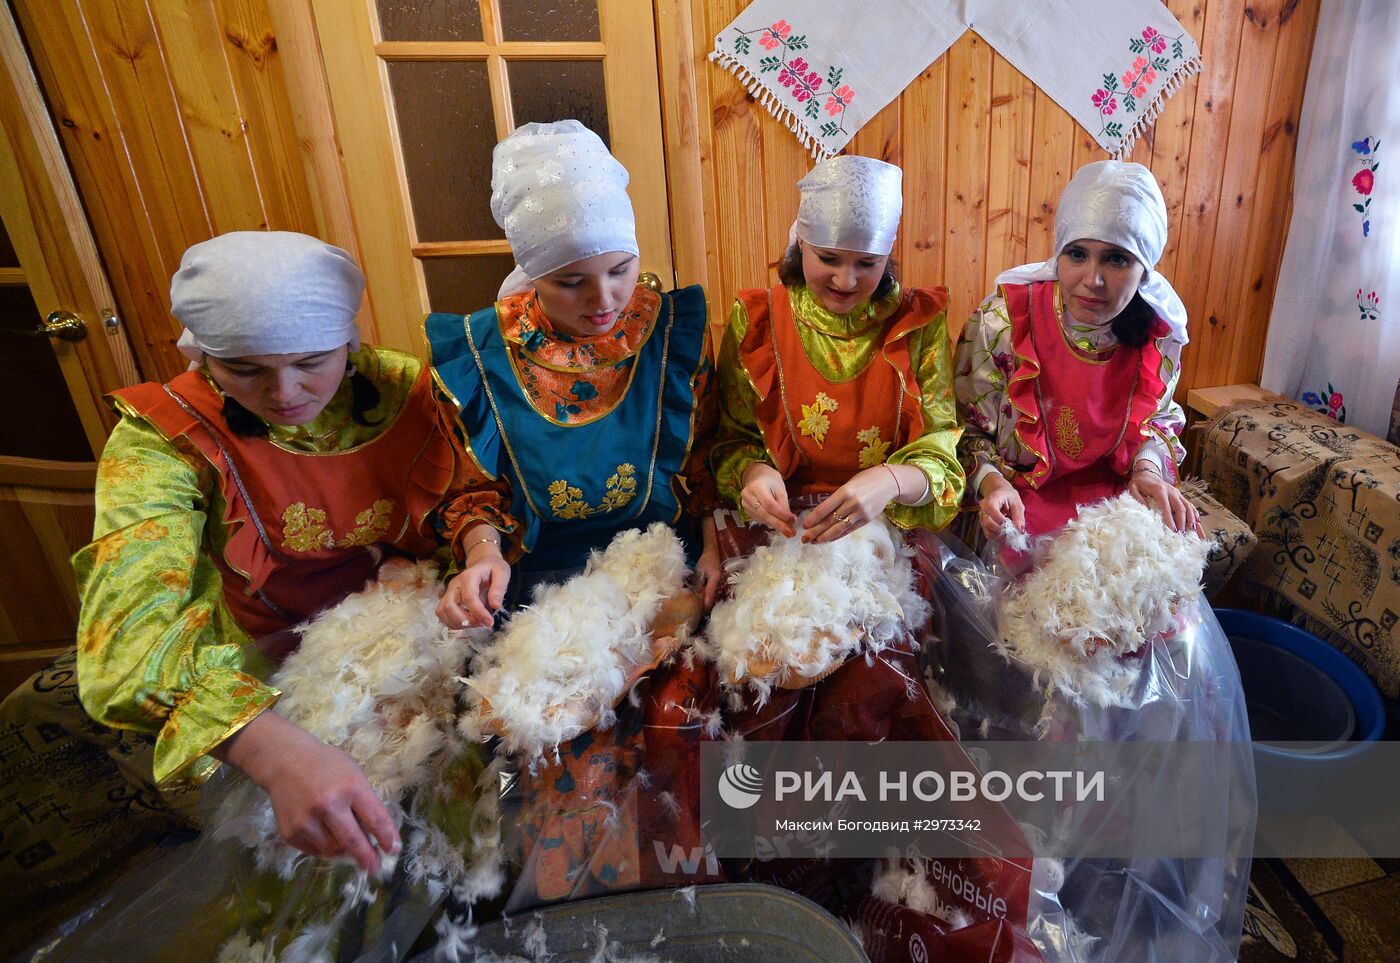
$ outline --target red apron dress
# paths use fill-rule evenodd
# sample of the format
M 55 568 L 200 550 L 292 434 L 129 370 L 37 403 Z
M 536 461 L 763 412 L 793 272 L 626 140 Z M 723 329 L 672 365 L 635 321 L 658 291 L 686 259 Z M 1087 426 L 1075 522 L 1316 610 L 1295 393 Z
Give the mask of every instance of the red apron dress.
M 1144 442 L 1146 424 L 1153 414 L 1165 387 L 1160 375 L 1161 355 L 1155 341 L 1167 333 L 1166 323 L 1157 318 L 1149 342 L 1140 348 L 1120 344 L 1106 359 L 1092 358 L 1071 344 L 1063 328 L 1054 303 L 1057 281 L 1041 281 L 1028 285 L 1006 285 L 1003 289 L 1011 322 L 1017 365 L 1009 381 L 1008 396 L 1018 415 L 1017 434 L 1022 444 L 1036 455 L 1036 464 L 1012 478 L 1025 504 L 1028 533 L 1033 536 L 1052 532 L 1076 517 L 1078 508 L 1125 491 L 1132 461 Z
M 431 554 L 438 545 L 426 520 L 452 481 L 453 455 L 449 437 L 439 430 L 429 371 L 425 367 L 390 425 L 369 442 L 344 452 L 306 453 L 290 451 L 264 438 L 242 437 L 229 431 L 221 413 L 224 401 L 200 372 L 186 372 L 165 385 L 145 383 L 114 393 L 172 442 L 183 439 L 195 446 L 215 469 L 223 502 L 227 542 L 212 557 L 223 578 L 225 601 L 238 624 L 256 639 L 296 625 L 360 587 L 377 572 L 383 545 L 419 558 Z
M 769 453 L 786 482 L 796 510 L 811 507 L 863 469 L 884 462 L 866 455 L 873 442 L 890 442 L 885 451 L 896 450 L 922 435 L 924 429 L 921 400 L 907 336 L 930 322 L 947 306 L 946 288 L 908 290 L 892 315 L 880 322 L 885 328 L 882 344 L 863 371 L 844 383 L 831 382 L 806 358 L 785 287 L 740 293 L 751 323 L 740 347 L 741 359 L 758 395 L 755 414 Z M 725 713 L 726 728 L 747 740 L 896 741 L 956 741 L 924 689 L 914 645 L 930 627 L 910 625 L 908 648 L 886 650 L 871 660 L 855 656 L 826 677 L 800 690 L 774 688 L 766 705 Z M 860 860 L 776 859 L 749 865 L 750 877 L 801 892 L 842 916 L 867 915 L 873 912 Z M 1028 902 L 1029 857 L 1013 855 L 1005 859 L 965 860 L 967 875 L 1005 898 L 1012 927 L 1024 927 Z M 718 536 L 724 559 L 748 555 L 769 537 L 765 527 L 741 524 L 733 512 L 724 512 Z M 1001 811 L 995 819 L 1008 854 L 1031 852 L 1014 823 Z M 920 939 L 930 939 L 940 932 L 930 917 Z M 902 950 L 889 950 L 880 959 L 902 959 Z
M 758 396 L 754 411 L 768 449 L 792 496 L 832 493 L 858 471 L 885 459 L 873 460 L 869 452 L 886 443 L 884 450 L 897 450 L 920 436 L 924 429 L 920 391 L 909 350 L 908 336 L 928 324 L 947 306 L 947 292 L 944 288 L 907 290 L 893 314 L 879 323 L 887 329 L 881 346 L 861 372 L 846 382 L 829 381 L 806 358 L 785 286 L 739 293 L 751 321 L 740 348 L 742 361 Z

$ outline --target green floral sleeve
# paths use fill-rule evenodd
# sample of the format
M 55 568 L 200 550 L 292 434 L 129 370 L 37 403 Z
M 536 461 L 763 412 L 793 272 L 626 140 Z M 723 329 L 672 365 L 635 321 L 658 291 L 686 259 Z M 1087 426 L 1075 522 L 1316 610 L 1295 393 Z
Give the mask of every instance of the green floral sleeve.
M 741 360 L 739 347 L 748 330 L 749 318 L 742 302 L 736 301 L 731 311 L 729 323 L 722 338 L 717 367 L 720 393 L 719 404 L 720 413 L 718 437 L 711 449 L 711 464 L 720 500 L 732 506 L 739 506 L 743 474 L 750 464 L 760 461 L 772 465 L 755 414 L 757 396 Z
M 920 437 L 893 452 L 887 460 L 892 464 L 908 464 L 919 468 L 928 479 L 930 498 L 924 505 L 910 506 L 891 503 L 886 510 L 886 516 L 901 528 L 941 529 L 951 522 L 958 512 L 965 488 L 965 476 L 957 457 L 957 445 L 962 432 L 957 419 L 946 314 L 945 310 L 932 322 L 913 335 L 919 340 L 911 346 L 911 354 L 916 360 L 916 374 L 922 398 L 924 430 Z
M 236 624 L 224 602 L 221 576 L 208 554 L 217 528 L 216 487 L 211 469 L 197 454 L 177 449 L 145 421 L 128 414 L 116 427 L 99 462 L 94 541 L 73 557 L 82 606 L 77 633 L 80 698 L 88 712 L 102 724 L 156 735 L 154 775 L 159 783 L 199 781 L 217 766 L 207 753 L 275 702 L 279 693 L 256 677 L 263 667 L 251 664 L 249 636 Z

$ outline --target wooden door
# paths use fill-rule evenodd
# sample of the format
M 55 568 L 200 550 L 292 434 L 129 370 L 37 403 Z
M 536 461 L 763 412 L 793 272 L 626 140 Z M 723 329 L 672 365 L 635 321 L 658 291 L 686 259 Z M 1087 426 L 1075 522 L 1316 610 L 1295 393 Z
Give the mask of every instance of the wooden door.
M 418 351 L 422 316 L 431 309 L 465 313 L 490 304 L 513 263 L 507 243 L 489 212 L 491 153 L 495 142 L 522 123 L 575 117 L 597 132 L 629 171 L 643 268 L 674 280 L 662 136 L 654 18 L 651 0 L 489 0 L 444 4 L 410 0 L 309 0 L 319 43 L 368 290 L 381 341 L 397 347 Z M 293 18 L 296 4 L 274 6 L 285 24 Z
M 0 381 L 0 695 L 73 642 L 78 606 L 69 556 L 91 538 L 96 460 L 114 418 L 100 399 L 104 392 L 137 381 L 137 374 L 100 261 L 59 142 L 9 8 L 0 2 L 0 248 L 0 346 L 6 365 Z M 71 314 L 64 323 L 49 325 L 74 340 L 36 333 L 47 316 L 60 310 Z

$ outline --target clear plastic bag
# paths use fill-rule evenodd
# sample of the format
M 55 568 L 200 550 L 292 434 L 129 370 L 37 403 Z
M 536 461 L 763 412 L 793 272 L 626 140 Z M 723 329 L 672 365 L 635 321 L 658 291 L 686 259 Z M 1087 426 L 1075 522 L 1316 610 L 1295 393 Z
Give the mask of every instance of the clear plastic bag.
M 226 767 L 204 788 L 204 834 L 121 876 L 101 899 L 64 925 L 36 959 L 85 961 L 104 959 L 204 959 L 221 961 L 394 960 L 404 956 L 439 904 L 446 901 L 453 917 L 462 918 L 471 902 L 494 895 L 500 888 L 499 768 L 479 745 L 465 742 L 455 726 L 455 689 L 468 640 L 443 628 L 433 613 L 441 590 L 429 562 L 387 569 L 380 578 L 296 630 L 302 639 L 271 678 L 283 695 L 274 712 L 355 759 L 398 827 L 404 846 L 395 861 L 385 860 L 385 880 L 372 880 L 347 860 L 332 862 L 305 856 L 283 841 L 268 794 L 250 779 Z
M 1196 809 L 1213 834 L 1204 850 L 1228 854 L 1221 858 L 1066 859 L 1062 867 L 1038 859 L 1026 928 L 1048 961 L 1160 961 L 1174 963 L 1234 960 L 1238 955 L 1246 900 L 1256 811 L 1253 759 L 1243 690 L 1227 637 L 1204 599 L 1181 607 L 1173 630 L 1155 636 L 1122 662 L 1132 673 L 1131 683 L 1111 705 L 1047 694 L 1036 684 L 1032 668 L 996 652 L 998 595 L 1013 577 L 994 542 L 982 562 L 947 536 L 923 544 L 937 573 L 932 582 L 940 621 L 937 641 L 925 649 L 926 675 L 935 699 L 959 728 L 962 741 L 1211 742 L 1227 744 L 1226 760 Z M 1055 850 L 1072 853 L 1087 850 L 1104 817 L 1092 811 L 1071 813 L 1056 830 Z M 1156 798 L 1150 787 L 1169 785 L 1177 776 L 1168 768 L 1139 770 L 1137 798 Z
M 510 826 L 512 874 L 505 912 L 512 915 L 555 902 L 642 890 L 724 882 L 727 876 L 705 840 L 699 817 L 700 746 L 715 737 L 716 695 L 710 670 L 684 653 L 640 682 L 616 711 L 616 719 L 607 729 L 595 728 L 561 745 L 557 751 L 518 772 L 518 790 L 506 798 L 506 822 Z
M 220 963 L 260 963 L 328 960 L 385 963 L 404 959 L 447 894 L 438 880 L 413 881 L 410 860 L 400 859 L 387 879 L 373 883 L 351 863 L 307 858 L 297 863 L 289 879 L 258 866 L 254 849 L 217 831 L 230 803 L 237 803 L 253 787 L 245 777 L 225 767 L 204 788 L 205 831 L 192 841 L 159 849 L 155 857 L 124 873 L 97 902 L 66 922 L 36 950 L 21 958 L 33 961 L 87 963 L 94 960 L 216 960 Z M 478 791 L 494 791 L 493 774 L 472 746 L 453 766 L 459 797 L 443 795 L 420 806 L 408 805 L 409 820 L 402 830 L 409 848 L 415 833 L 441 833 L 439 843 L 465 855 L 472 850 Z

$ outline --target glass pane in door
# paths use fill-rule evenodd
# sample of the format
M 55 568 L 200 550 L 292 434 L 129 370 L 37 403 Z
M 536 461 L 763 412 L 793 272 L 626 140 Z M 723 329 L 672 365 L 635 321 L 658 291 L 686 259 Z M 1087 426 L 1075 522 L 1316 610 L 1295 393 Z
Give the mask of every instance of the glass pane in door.
M 509 41 L 599 41 L 600 35 L 598 4 L 606 0 L 549 0 L 530 2 L 515 0 L 502 0 L 500 7 L 503 39 Z
M 69 461 L 90 461 L 92 454 L 67 385 L 52 348 L 46 338 L 33 336 L 32 332 L 40 322 L 39 311 L 27 287 L 21 285 L 0 285 L 0 348 L 8 370 L 19 373 L 19 377 L 0 378 L 0 410 L 10 414 L 0 419 L 0 455 Z
M 468 314 L 493 304 L 500 286 L 515 266 L 514 258 L 509 255 L 478 255 L 474 256 L 421 258 L 431 311 Z
M 382 40 L 390 41 L 481 41 L 483 37 L 479 4 L 474 0 L 377 0 Z
M 508 66 L 514 115 L 516 126 L 529 122 L 547 122 L 570 118 L 578 120 L 598 134 L 606 144 L 610 144 L 603 65 L 601 61 L 560 61 L 521 60 L 510 62 Z
M 502 238 L 489 210 L 491 155 L 496 139 L 489 85 L 485 63 L 465 61 L 427 62 L 398 61 L 387 65 L 418 242 Z
M 8 234 L 0 224 L 0 268 L 15 268 L 19 266 L 18 258 Z

